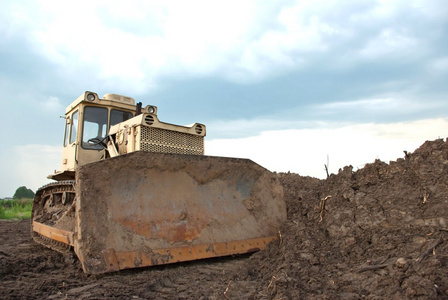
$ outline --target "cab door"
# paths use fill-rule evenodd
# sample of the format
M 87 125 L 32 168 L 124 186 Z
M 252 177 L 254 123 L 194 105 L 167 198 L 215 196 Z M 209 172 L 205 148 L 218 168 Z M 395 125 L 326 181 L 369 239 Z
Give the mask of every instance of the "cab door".
M 89 163 L 98 161 L 104 158 L 105 154 L 105 149 L 101 142 L 104 142 L 107 135 L 108 127 L 108 108 L 99 106 L 83 106 L 81 111 L 80 126 L 78 134 L 78 144 L 76 148 L 77 153 L 76 158 L 76 167 Z

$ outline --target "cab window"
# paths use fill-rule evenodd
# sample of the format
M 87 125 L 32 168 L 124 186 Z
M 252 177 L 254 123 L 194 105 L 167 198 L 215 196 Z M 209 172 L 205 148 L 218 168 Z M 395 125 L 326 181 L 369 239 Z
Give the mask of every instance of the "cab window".
M 71 144 L 75 142 L 76 140 L 78 124 L 78 111 L 77 111 L 73 113 L 71 120 L 71 128 L 70 139 L 69 143 Z
M 67 120 L 66 119 L 66 123 L 64 135 L 64 140 L 63 145 L 65 148 L 68 144 L 69 132 L 71 123 L 71 119 Z
M 127 120 L 133 117 L 133 114 L 130 112 L 122 111 L 114 109 L 111 110 L 110 121 L 110 126 L 112 126 Z
M 107 108 L 99 107 L 86 107 L 84 110 L 84 118 L 82 140 L 82 147 L 86 149 L 91 149 L 100 150 L 104 148 L 99 143 L 105 138 L 107 132 L 107 126 L 108 112 Z

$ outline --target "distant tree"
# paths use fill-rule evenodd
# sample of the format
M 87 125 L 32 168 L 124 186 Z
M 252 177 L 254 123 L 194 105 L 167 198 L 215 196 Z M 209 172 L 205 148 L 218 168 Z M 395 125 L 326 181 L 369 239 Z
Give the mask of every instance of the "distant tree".
M 20 186 L 16 191 L 13 197 L 13 199 L 31 198 L 34 198 L 34 192 L 30 189 L 29 189 L 24 186 Z

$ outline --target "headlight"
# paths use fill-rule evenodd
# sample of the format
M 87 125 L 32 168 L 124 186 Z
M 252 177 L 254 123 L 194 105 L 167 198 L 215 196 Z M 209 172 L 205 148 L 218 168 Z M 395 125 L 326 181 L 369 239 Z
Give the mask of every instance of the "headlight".
M 90 101 L 94 101 L 96 97 L 95 96 L 93 93 L 88 93 L 86 97 L 87 100 Z

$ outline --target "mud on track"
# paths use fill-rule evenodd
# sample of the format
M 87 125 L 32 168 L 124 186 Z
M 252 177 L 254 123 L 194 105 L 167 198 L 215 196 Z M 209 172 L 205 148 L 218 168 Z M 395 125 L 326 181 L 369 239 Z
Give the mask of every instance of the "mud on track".
M 83 273 L 77 260 L 71 255 L 62 255 L 36 244 L 30 239 L 30 221 L 0 221 L 0 298 L 7 299 L 260 299 L 448 299 L 448 144 L 443 139 L 424 143 L 415 153 L 408 153 L 396 161 L 387 163 L 376 161 L 356 171 L 349 166 L 324 180 L 287 173 L 278 174 L 284 187 L 289 219 L 282 225 L 280 242 L 270 245 L 266 251 L 248 255 L 132 270 L 98 276 L 88 276 Z

